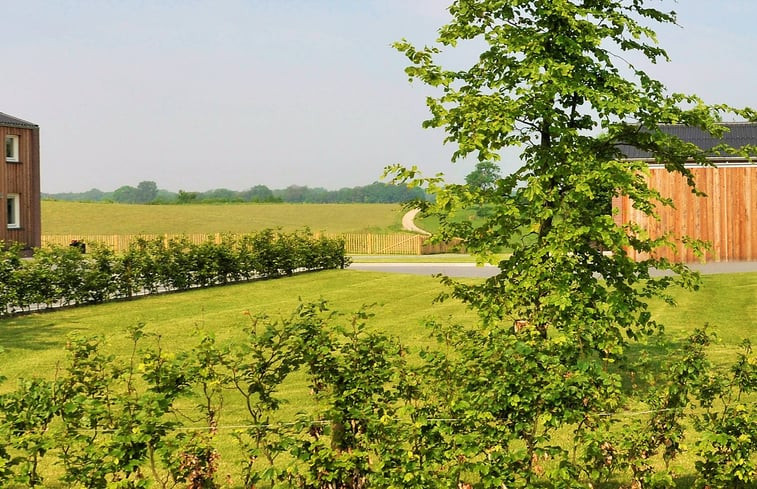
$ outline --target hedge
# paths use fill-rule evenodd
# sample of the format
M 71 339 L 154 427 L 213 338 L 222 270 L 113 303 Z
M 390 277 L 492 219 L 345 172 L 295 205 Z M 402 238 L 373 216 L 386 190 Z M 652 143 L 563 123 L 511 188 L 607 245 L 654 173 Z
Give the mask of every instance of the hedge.
M 202 244 L 194 244 L 185 237 L 169 239 L 161 237 L 149 239 L 137 238 L 125 252 L 118 254 L 108 247 L 94 243 L 88 243 L 87 253 L 82 253 L 81 243 L 64 246 L 53 245 L 35 249 L 31 260 L 22 259 L 22 249 L 16 244 L 0 246 L 0 317 L 24 311 L 62 306 L 96 303 L 138 295 L 218 285 L 260 278 L 271 278 L 290 275 L 296 272 L 341 268 L 348 264 L 343 241 L 337 238 L 313 237 L 306 229 L 288 234 L 269 229 L 255 233 L 239 235 L 223 235 L 219 243 L 210 237 Z

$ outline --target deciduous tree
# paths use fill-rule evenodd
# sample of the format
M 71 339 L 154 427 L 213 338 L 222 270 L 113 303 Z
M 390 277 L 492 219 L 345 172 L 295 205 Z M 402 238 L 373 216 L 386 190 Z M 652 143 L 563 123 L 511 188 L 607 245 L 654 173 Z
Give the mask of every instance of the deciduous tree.
M 478 309 L 486 320 L 524 320 L 545 335 L 550 327 L 608 358 L 619 352 L 626 338 L 657 328 L 646 309 L 646 297 L 661 295 L 671 283 L 694 284 L 688 268 L 656 258 L 635 262 L 627 253 L 628 248 L 649 253 L 669 240 L 650 240 L 642 229 L 632 223 L 615 223 L 605 206 L 597 205 L 597 196 L 628 195 L 642 212 L 653 216 L 655 205 L 669 203 L 643 179 L 644 164 L 623 159 L 624 144 L 645 150 L 671 171 L 691 177 L 686 161 L 708 164 L 706 152 L 658 129 L 661 123 L 682 123 L 718 135 L 724 130 L 718 123 L 724 114 L 751 117 L 755 113 L 721 105 L 709 106 L 696 96 L 669 92 L 638 65 L 668 60 L 666 52 L 658 45 L 651 24 L 675 23 L 676 15 L 639 0 L 457 0 L 449 9 L 453 19 L 441 28 L 437 46 L 418 48 L 403 40 L 395 45 L 413 63 L 405 71 L 413 78 L 439 89 L 439 96 L 427 99 L 431 114 L 424 126 L 444 128 L 447 142 L 455 144 L 454 160 L 474 153 L 480 161 L 497 160 L 503 148 L 520 147 L 521 168 L 492 185 L 476 189 L 430 181 L 436 204 L 426 203 L 428 213 L 437 213 L 442 223 L 442 238 L 463 237 L 468 249 L 485 256 L 503 247 L 514 249 L 512 256 L 499 263 L 501 273 L 482 285 L 453 283 L 455 295 Z M 463 42 L 479 42 L 485 47 L 468 69 L 448 70 L 435 61 L 444 48 L 452 48 Z M 492 208 L 484 223 L 444 219 L 458 208 L 485 204 Z M 651 268 L 675 270 L 674 276 L 650 277 Z M 402 178 L 415 173 L 399 170 Z
M 660 130 L 659 124 L 681 123 L 718 136 L 725 130 L 718 123 L 724 116 L 755 118 L 753 110 L 706 104 L 696 96 L 669 92 L 664 85 L 644 71 L 643 64 L 669 60 L 657 41 L 652 25 L 676 23 L 676 15 L 646 0 L 456 0 L 449 9 L 452 19 L 440 29 L 436 46 L 418 48 L 403 40 L 394 46 L 409 58 L 408 76 L 438 89 L 437 96 L 427 98 L 431 116 L 424 126 L 445 129 L 447 142 L 455 145 L 453 161 L 473 154 L 481 162 L 499 160 L 502 149 L 520 148 L 521 167 L 486 186 L 446 185 L 440 178 L 420 179 L 415 168 L 390 167 L 397 179 L 427 186 L 436 200 L 418 203 L 426 213 L 440 217 L 440 239 L 463 238 L 466 248 L 485 260 L 504 247 L 513 253 L 498 263 L 500 273 L 481 284 L 444 279 L 452 295 L 479 311 L 482 328 L 461 332 L 459 326 L 440 330 L 441 343 L 453 351 L 430 356 L 429 371 L 438 375 L 436 418 L 460 420 L 447 428 L 426 427 L 448 443 L 437 465 L 458 474 L 458 487 L 472 477 L 487 487 L 533 487 L 537 480 L 550 481 L 545 487 L 583 487 L 600 482 L 598 474 L 624 467 L 645 467 L 633 473 L 633 486 L 646 487 L 672 480 L 664 468 L 658 473 L 648 459 L 667 450 L 661 445 L 670 436 L 659 423 L 642 451 L 629 450 L 623 463 L 611 456 L 617 448 L 606 438 L 610 414 L 629 401 L 621 387 L 625 370 L 608 368 L 624 360 L 629 342 L 661 329 L 646 305 L 652 296 L 673 302 L 666 289 L 676 284 L 695 289 L 698 277 L 685 266 L 654 257 L 655 249 L 675 243 L 668 237 L 653 239 L 634 222 L 616 222 L 605 206 L 608 196 L 628 196 L 642 213 L 654 217 L 656 205 L 672 205 L 644 180 L 645 163 L 625 160 L 623 148 L 630 146 L 647 152 L 670 171 L 685 175 L 695 191 L 688 161 L 707 165 L 709 153 Z M 437 60 L 442 51 L 464 43 L 483 46 L 480 55 L 465 69 L 446 69 Z M 555 429 L 575 426 L 572 447 L 552 443 Z M 461 209 L 485 207 L 488 213 L 477 221 L 455 219 Z M 601 470 L 579 463 L 581 453 L 598 457 Z M 627 250 L 647 253 L 650 258 L 635 262 Z M 636 441 L 632 432 L 627 446 L 640 446 Z M 653 269 L 673 271 L 663 275 L 652 274 Z
M 466 176 L 465 180 L 466 184 L 475 189 L 486 189 L 495 187 L 497 181 L 500 177 L 500 167 L 493 162 L 489 161 L 479 161 L 476 165 L 474 170 Z
M 137 185 L 139 203 L 148 203 L 153 201 L 157 198 L 158 194 L 158 190 L 156 182 L 152 181 L 142 181 Z

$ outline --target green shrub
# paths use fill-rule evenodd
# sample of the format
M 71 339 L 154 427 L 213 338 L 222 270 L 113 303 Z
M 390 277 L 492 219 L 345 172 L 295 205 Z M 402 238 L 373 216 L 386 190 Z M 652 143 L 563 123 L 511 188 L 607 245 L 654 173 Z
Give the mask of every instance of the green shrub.
M 135 240 L 124 253 L 116 254 L 109 248 L 96 244 L 90 245 L 88 254 L 82 253 L 80 248 L 72 246 L 52 246 L 36 249 L 32 260 L 22 261 L 19 246 L 4 247 L 0 253 L 0 316 L 29 309 L 102 302 L 116 298 L 128 298 L 138 294 L 212 286 L 256 278 L 272 278 L 304 271 L 344 267 L 348 263 L 342 240 L 326 238 L 313 238 L 308 230 L 290 233 L 265 230 L 257 233 L 239 236 L 226 234 L 217 243 L 212 236 L 201 244 L 194 244 L 185 236 L 169 239 L 159 238 Z

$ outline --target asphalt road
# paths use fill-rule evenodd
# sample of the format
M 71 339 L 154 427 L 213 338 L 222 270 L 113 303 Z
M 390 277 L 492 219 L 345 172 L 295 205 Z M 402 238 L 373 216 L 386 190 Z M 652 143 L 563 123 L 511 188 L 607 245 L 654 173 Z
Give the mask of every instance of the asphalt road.
M 349 270 L 355 270 L 381 272 L 400 273 L 418 275 L 432 275 L 441 274 L 453 277 L 485 278 L 495 275 L 499 270 L 499 268 L 489 265 L 478 267 L 473 263 L 354 263 L 349 266 Z
M 452 277 L 485 278 L 495 275 L 499 271 L 497 267 L 489 265 L 480 267 L 472 263 L 354 263 L 349 266 L 349 270 L 354 270 L 410 274 L 417 275 L 431 275 L 442 274 Z M 699 271 L 703 274 L 757 272 L 757 262 L 720 262 L 722 263 L 692 264 L 691 268 Z

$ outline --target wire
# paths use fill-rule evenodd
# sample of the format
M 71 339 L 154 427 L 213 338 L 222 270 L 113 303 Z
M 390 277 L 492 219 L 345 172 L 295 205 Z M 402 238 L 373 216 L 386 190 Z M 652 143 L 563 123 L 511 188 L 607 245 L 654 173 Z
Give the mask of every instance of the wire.
M 183 426 L 173 427 L 168 431 L 196 432 L 207 431 L 234 430 L 270 428 L 280 428 L 301 425 L 329 425 L 333 421 L 327 420 L 312 420 L 306 421 L 252 424 L 226 425 L 212 426 Z M 613 413 L 597 413 L 596 415 L 602 417 L 633 417 L 651 414 L 674 411 L 680 411 L 686 409 L 684 406 L 677 408 L 669 408 L 639 411 L 625 411 Z M 74 429 L 69 431 L 80 433 L 114 433 L 122 430 L 112 429 Z M 426 418 L 426 421 L 437 423 L 458 423 L 467 420 L 464 418 Z M 20 435 L 39 432 L 36 430 L 12 430 L 13 435 Z M 747 403 L 740 403 L 748 406 L 757 405 L 757 401 Z M 406 419 L 396 418 L 389 418 L 393 421 L 407 421 Z M 354 421 L 364 421 L 366 420 L 348 419 L 347 422 Z M 699 408 L 692 411 L 702 411 L 703 408 Z M 48 430 L 46 427 L 43 432 Z

